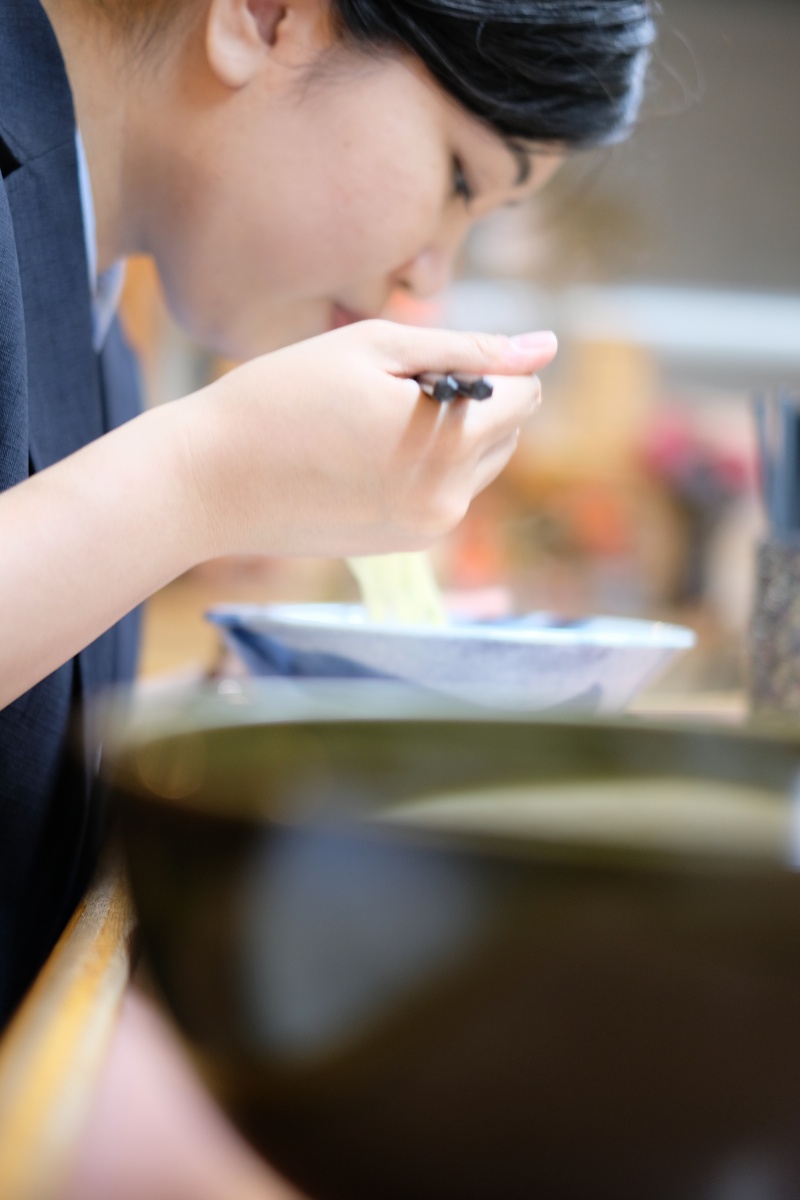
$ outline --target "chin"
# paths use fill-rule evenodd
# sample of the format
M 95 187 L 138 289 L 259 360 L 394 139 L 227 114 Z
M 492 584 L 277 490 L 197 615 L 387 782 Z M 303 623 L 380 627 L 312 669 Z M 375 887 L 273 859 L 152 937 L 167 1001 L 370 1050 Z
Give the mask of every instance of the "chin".
M 304 341 L 330 331 L 333 326 L 331 320 L 331 306 L 326 303 L 314 303 L 293 309 L 288 308 L 283 312 L 270 317 L 251 332 L 248 343 L 253 349 L 253 355 L 268 353 L 299 342 Z
M 246 325 L 243 321 L 241 329 L 228 326 L 222 329 L 189 330 L 191 336 L 213 353 L 228 360 L 242 362 L 269 353 L 322 334 L 330 329 L 329 308 L 320 307 L 313 311 L 278 314 L 254 325 Z
M 215 356 L 234 362 L 242 362 L 324 333 L 332 327 L 332 302 L 328 299 L 288 299 L 284 304 L 277 295 L 246 296 L 220 292 L 203 303 L 196 288 L 193 295 L 184 288 L 172 287 L 162 278 L 166 302 L 175 321 L 190 339 Z
M 368 319 L 368 315 L 348 308 L 338 303 L 335 303 L 331 306 L 328 329 L 332 330 L 345 327 L 363 320 Z

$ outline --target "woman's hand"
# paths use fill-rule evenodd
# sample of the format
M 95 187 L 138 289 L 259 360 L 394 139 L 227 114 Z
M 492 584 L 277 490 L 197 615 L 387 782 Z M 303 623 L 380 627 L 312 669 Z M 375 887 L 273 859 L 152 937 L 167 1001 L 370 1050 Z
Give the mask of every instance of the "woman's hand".
M 532 373 L 551 360 L 557 348 L 552 334 L 525 342 L 477 335 L 415 330 L 382 322 L 364 322 L 250 362 L 194 396 L 151 410 L 0 495 L 0 540 L 4 565 L 0 577 L 0 629 L 13 631 L 0 648 L 0 706 L 11 701 L 99 636 L 108 626 L 178 575 L 205 560 L 227 553 L 336 556 L 378 553 L 424 546 L 459 522 L 473 496 L 501 471 L 513 450 L 518 429 L 538 404 L 540 388 Z M 411 377 L 428 370 L 457 370 L 496 376 L 494 396 L 486 402 L 460 401 L 442 405 L 424 395 Z
M 513 453 L 520 427 L 539 405 L 540 387 L 534 372 L 553 360 L 558 345 L 552 333 L 513 338 L 415 329 L 382 321 L 365 321 L 247 363 L 182 404 L 192 482 L 206 521 L 208 556 L 230 553 L 345 556 L 421 548 L 448 531 L 462 519 L 472 498 L 497 476 Z M 494 376 L 495 394 L 487 402 L 458 401 L 440 404 L 423 394 L 412 377 L 426 371 L 454 370 Z

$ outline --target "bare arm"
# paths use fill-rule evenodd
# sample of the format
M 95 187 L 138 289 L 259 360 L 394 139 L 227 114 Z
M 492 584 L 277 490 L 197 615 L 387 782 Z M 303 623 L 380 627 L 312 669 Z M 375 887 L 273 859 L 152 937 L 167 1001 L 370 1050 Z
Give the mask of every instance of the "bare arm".
M 0 705 L 8 703 L 92 641 L 138 603 L 197 562 L 226 553 L 345 555 L 425 546 L 458 522 L 475 494 L 498 474 L 513 451 L 516 430 L 538 403 L 538 385 L 530 374 L 554 357 L 555 341 L 523 347 L 498 338 L 407 329 L 382 322 L 366 322 L 253 361 L 193 396 L 145 414 L 0 496 Z M 426 369 L 452 369 L 508 375 L 490 403 L 437 406 L 407 377 Z
M 5 705 L 88 644 L 154 591 L 204 557 L 202 530 L 191 505 L 182 462 L 179 406 L 169 406 L 147 413 L 0 496 L 0 545 L 2 549 L 2 578 L 0 582 L 0 705 Z

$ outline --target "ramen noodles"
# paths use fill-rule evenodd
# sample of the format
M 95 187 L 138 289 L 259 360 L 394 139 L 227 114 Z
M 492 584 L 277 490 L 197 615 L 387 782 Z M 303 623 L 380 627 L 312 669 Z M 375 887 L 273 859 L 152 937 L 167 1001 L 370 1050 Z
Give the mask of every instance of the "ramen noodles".
M 395 622 L 412 625 L 442 626 L 446 624 L 446 614 L 429 555 L 423 552 L 347 559 L 348 564 L 358 583 L 368 617 L 374 622 Z

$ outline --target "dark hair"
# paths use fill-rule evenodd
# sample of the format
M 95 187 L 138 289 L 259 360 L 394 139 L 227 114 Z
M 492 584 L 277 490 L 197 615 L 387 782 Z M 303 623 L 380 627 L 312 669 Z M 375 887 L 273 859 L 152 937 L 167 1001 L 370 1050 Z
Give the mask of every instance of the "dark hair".
M 343 31 L 358 43 L 411 51 L 450 95 L 509 139 L 537 142 L 556 142 L 576 148 L 618 141 L 628 133 L 638 113 L 655 28 L 647 0 L 398 0 L 331 0 Z

